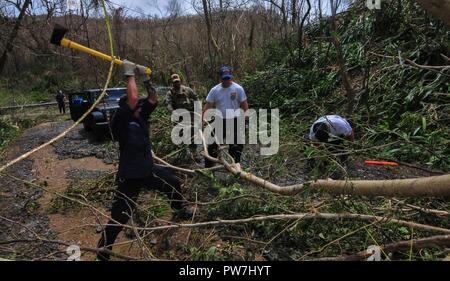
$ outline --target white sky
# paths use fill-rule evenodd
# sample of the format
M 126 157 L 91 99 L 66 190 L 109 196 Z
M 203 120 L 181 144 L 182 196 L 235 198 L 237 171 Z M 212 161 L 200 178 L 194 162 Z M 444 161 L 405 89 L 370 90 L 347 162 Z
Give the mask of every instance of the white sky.
M 126 14 L 130 16 L 143 17 L 159 17 L 159 18 L 168 16 L 167 7 L 170 0 L 104 0 L 113 6 L 117 8 L 120 6 L 124 7 Z M 193 14 L 197 13 L 193 7 L 191 2 L 195 2 L 198 8 L 201 12 L 201 0 L 178 0 L 181 5 L 181 15 Z M 19 12 L 13 5 L 6 5 L 6 7 L 0 10 L 0 14 L 10 15 L 12 14 L 17 16 Z M 45 13 L 46 11 L 45 7 L 41 6 L 33 5 L 34 13 Z M 329 9 L 328 0 L 322 0 L 323 6 L 324 14 L 328 14 Z M 311 14 L 313 15 L 317 4 L 317 0 L 312 0 L 311 3 L 313 7 Z M 80 0 L 67 0 L 65 1 L 75 3 L 75 7 L 79 6 Z M 74 8 L 73 12 L 77 14 L 77 8 Z M 349 0 L 341 0 L 344 4 Z M 265 0 L 263 3 L 267 3 Z
M 128 7 L 127 14 L 132 15 L 139 15 L 138 11 L 150 16 L 158 15 L 158 17 L 163 17 L 167 15 L 167 10 L 166 8 L 168 4 L 168 0 L 110 0 L 110 2 L 123 6 Z M 192 6 L 191 0 L 178 0 L 182 6 L 182 14 L 194 14 L 196 13 Z
M 127 12 L 128 15 L 139 15 L 139 12 L 153 16 L 158 15 L 158 17 L 163 17 L 167 16 L 167 10 L 168 0 L 106 0 L 109 2 L 115 3 L 123 6 L 128 7 Z M 197 6 L 201 5 L 201 0 L 178 0 L 182 7 L 182 14 L 196 14 L 196 12 L 192 6 L 192 1 L 196 2 Z M 322 0 L 322 7 L 324 15 L 329 13 L 329 0 Z M 317 5 L 317 1 L 313 0 L 311 1 L 312 9 L 311 14 L 313 14 Z M 341 7 L 346 6 L 346 1 L 341 0 L 342 4 L 340 5 Z M 138 12 L 132 11 L 134 10 L 138 11 Z

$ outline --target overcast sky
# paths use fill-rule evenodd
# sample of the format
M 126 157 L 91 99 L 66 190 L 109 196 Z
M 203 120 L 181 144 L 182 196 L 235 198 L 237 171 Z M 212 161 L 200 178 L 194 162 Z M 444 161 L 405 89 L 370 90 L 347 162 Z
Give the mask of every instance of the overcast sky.
M 147 15 L 152 15 L 150 16 L 158 15 L 158 17 L 163 17 L 167 15 L 168 0 L 112 0 L 108 2 L 117 4 L 123 6 L 127 7 L 127 14 L 134 15 L 139 15 L 139 13 L 143 13 Z M 192 6 L 191 0 L 178 0 L 182 7 L 182 14 L 194 14 L 195 11 Z
M 105 0 L 105 2 L 109 2 L 109 6 L 113 6 L 116 8 L 123 7 L 125 11 L 126 15 L 138 17 L 156 17 L 160 18 L 169 16 L 168 9 L 169 0 Z M 178 0 L 178 1 L 181 6 L 181 15 L 197 14 L 192 5 L 193 1 L 197 4 L 197 9 L 202 13 L 201 0 Z M 14 5 L 10 4 L 5 6 L 0 12 L 1 14 L 18 16 L 19 10 Z M 78 13 L 80 5 L 80 0 L 65 0 L 69 3 L 75 3 L 72 9 L 68 8 L 74 13 Z M 46 13 L 46 7 L 34 5 L 33 9 L 35 13 Z M 328 6 L 328 1 L 323 0 L 323 13 L 328 14 L 329 7 Z M 311 3 L 313 7 L 311 13 L 314 17 L 315 6 L 317 1 L 313 0 Z M 261 2 L 265 4 L 269 2 Z M 98 10 L 102 13 L 101 9 Z
M 167 8 L 169 0 L 106 0 L 109 2 L 115 3 L 119 5 L 127 7 L 127 14 L 130 15 L 143 16 L 143 14 L 153 16 L 163 17 L 167 16 Z M 192 6 L 192 2 L 195 1 L 197 5 L 201 10 L 201 1 L 199 0 L 178 0 L 181 6 L 183 15 L 190 14 L 196 14 L 196 12 Z M 323 0 L 322 5 L 323 13 L 327 15 L 329 8 L 329 4 L 327 0 Z M 311 4 L 313 8 L 311 13 L 314 13 L 317 1 L 313 0 Z M 341 6 L 345 6 L 345 0 Z

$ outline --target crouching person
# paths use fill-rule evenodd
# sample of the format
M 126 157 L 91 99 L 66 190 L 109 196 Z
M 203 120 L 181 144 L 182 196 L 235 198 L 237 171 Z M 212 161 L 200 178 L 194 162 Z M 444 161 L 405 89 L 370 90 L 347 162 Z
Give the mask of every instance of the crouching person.
M 344 141 L 354 141 L 354 131 L 349 122 L 344 118 L 338 115 L 327 115 L 321 117 L 314 122 L 305 138 L 309 141 L 316 145 L 323 144 L 332 154 L 338 154 L 341 164 L 346 165 L 347 155 L 341 153 L 345 153 Z M 308 161 L 308 165 L 311 169 L 318 164 L 319 171 L 324 175 L 330 163 L 326 160 L 322 159 L 319 161 L 315 161 L 315 159 L 311 159 Z M 330 177 L 335 178 L 341 178 L 342 175 L 338 172 L 336 172 Z
M 149 123 L 149 118 L 157 104 L 156 92 L 149 81 L 144 82 L 148 94 L 147 98 L 138 99 L 138 92 L 134 75 L 135 71 L 144 74 L 145 70 L 131 62 L 125 60 L 122 66 L 127 80 L 127 95 L 121 98 L 119 103 L 120 107 L 114 115 L 111 125 L 114 139 L 118 141 L 120 152 L 118 174 L 117 172 L 118 185 L 111 211 L 111 219 L 106 226 L 98 243 L 98 247 L 110 250 L 123 227 L 136 210 L 136 202 L 141 188 L 163 191 L 171 201 L 171 206 L 174 211 L 174 218 L 188 218 L 192 213 L 183 207 L 183 198 L 181 194 L 181 182 L 170 169 L 154 164 L 151 152 L 151 145 Z M 98 253 L 97 260 L 109 260 L 109 255 L 105 253 Z
M 317 141 L 334 145 L 342 145 L 345 140 L 354 141 L 354 132 L 349 122 L 344 118 L 338 115 L 327 115 L 321 117 L 314 122 L 310 129 L 309 134 L 309 140 L 313 141 Z

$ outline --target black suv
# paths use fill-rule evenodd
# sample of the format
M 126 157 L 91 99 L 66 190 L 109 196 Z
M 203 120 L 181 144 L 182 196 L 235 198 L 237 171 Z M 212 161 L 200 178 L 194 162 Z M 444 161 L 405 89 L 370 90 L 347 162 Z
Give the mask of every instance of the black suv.
M 94 110 L 84 119 L 83 124 L 85 131 L 93 131 L 98 136 L 99 136 L 106 132 L 109 132 L 109 123 L 114 113 L 119 107 L 118 103 L 120 98 L 121 97 L 126 94 L 127 88 L 108 88 L 106 91 L 107 93 Z M 79 92 L 74 92 L 69 94 L 69 106 L 72 121 L 77 121 L 92 105 L 102 93 L 102 89 L 92 89 Z

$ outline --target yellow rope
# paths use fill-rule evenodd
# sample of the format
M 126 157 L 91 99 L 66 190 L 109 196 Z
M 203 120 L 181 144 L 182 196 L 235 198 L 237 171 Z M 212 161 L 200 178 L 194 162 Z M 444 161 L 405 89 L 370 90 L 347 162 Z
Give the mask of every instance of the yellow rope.
M 9 162 L 1 167 L 0 168 L 0 172 L 20 161 L 25 159 L 34 153 L 40 150 L 62 138 L 84 120 L 98 104 L 106 94 L 106 90 L 108 87 L 112 74 L 114 65 L 114 61 L 112 61 L 109 70 L 108 76 L 104 86 L 101 94 L 91 107 L 90 107 L 88 111 L 83 114 L 74 124 L 64 131 L 58 135 L 47 142 L 33 149 Z M 111 52 L 111 57 L 114 57 L 113 50 L 112 32 L 110 27 L 109 20 L 105 5 L 104 0 L 102 0 L 102 4 L 104 12 L 107 29 L 108 33 Z

